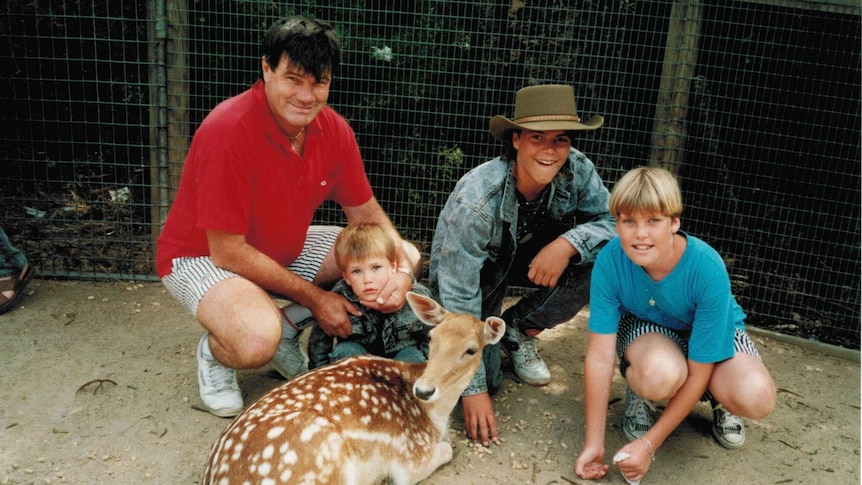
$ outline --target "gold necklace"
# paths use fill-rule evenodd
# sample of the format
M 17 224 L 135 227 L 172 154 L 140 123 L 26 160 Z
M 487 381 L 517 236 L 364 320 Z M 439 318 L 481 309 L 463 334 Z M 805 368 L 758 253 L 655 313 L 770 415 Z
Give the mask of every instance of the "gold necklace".
M 300 131 L 294 136 L 287 135 L 291 145 L 298 154 L 300 152 L 301 138 L 303 136 L 305 127 L 303 126 Z

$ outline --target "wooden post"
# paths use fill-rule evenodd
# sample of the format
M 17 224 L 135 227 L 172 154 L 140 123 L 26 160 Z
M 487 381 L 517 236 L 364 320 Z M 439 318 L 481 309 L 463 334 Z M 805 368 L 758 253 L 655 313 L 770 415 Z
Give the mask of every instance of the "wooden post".
M 148 47 L 149 69 L 149 99 L 150 103 L 149 118 L 150 161 L 151 213 L 151 246 L 152 260 L 155 259 L 156 240 L 159 234 L 165 210 L 164 201 L 165 178 L 164 173 L 167 164 L 166 143 L 166 78 L 165 67 L 167 63 L 165 41 L 167 34 L 167 28 L 165 14 L 165 0 L 153 0 L 148 3 Z
M 150 21 L 148 34 L 150 66 L 150 164 L 152 249 L 155 254 L 155 241 L 160 233 L 171 204 L 174 200 L 189 142 L 188 111 L 189 100 L 185 44 L 185 30 L 187 14 L 186 0 L 154 0 L 148 3 Z
M 679 165 L 683 163 L 684 148 L 687 130 L 686 125 L 690 87 L 696 64 L 702 12 L 702 7 L 699 0 L 679 0 L 672 7 L 668 30 L 665 54 L 652 135 L 652 143 L 649 164 L 661 166 L 675 173 Z
M 168 178 L 169 178 L 167 203 L 168 207 L 175 198 L 179 183 L 181 173 L 188 150 L 190 141 L 189 110 L 190 93 L 187 72 L 187 51 L 185 41 L 187 37 L 186 27 L 188 23 L 187 19 L 188 5 L 188 0 L 168 0 L 167 12 L 168 26 L 167 74 L 168 124 Z M 164 224 L 164 219 L 160 219 L 160 224 Z

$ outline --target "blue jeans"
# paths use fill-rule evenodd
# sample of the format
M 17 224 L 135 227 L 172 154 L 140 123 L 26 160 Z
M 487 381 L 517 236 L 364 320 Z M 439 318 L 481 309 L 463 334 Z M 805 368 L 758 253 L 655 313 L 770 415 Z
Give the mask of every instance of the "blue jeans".
M 351 356 L 371 354 L 361 343 L 349 341 L 337 343 L 334 347 L 332 352 L 329 355 L 331 363 Z M 408 346 L 395 353 L 393 356 L 385 356 L 402 362 L 421 363 L 426 362 L 426 357 L 419 349 L 413 346 Z
M 569 264 L 554 288 L 536 286 L 527 279 L 528 266 L 540 249 L 558 236 L 553 232 L 537 238 L 518 250 L 504 280 L 496 286 L 493 292 L 483 303 L 483 315 L 500 315 L 504 298 L 509 286 L 520 286 L 535 289 L 505 311 L 501 316 L 509 327 L 517 328 L 522 334 L 528 329 L 542 330 L 551 328 L 572 318 L 589 302 L 589 298 L 592 264 Z M 501 386 L 503 378 L 501 367 L 500 343 L 485 347 L 483 354 L 483 361 L 486 373 L 487 389 L 494 391 Z M 483 288 L 491 286 L 482 281 Z

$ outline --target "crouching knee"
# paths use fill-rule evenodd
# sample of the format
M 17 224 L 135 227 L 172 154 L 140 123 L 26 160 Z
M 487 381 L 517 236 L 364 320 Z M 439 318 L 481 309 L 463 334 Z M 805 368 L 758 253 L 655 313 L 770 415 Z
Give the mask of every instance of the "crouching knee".
M 748 380 L 745 384 L 746 391 L 737 396 L 736 405 L 737 411 L 730 411 L 735 414 L 753 419 L 762 419 L 768 416 L 773 411 L 776 401 L 776 396 L 777 392 L 774 382 L 769 378 L 755 378 Z
M 755 394 L 754 398 L 750 401 L 748 416 L 753 419 L 761 419 L 766 417 L 773 411 L 776 401 L 776 397 L 777 391 L 774 383 L 770 378 L 768 381 L 760 383 L 758 390 Z
M 272 336 L 257 334 L 250 334 L 230 339 L 221 338 L 214 346 L 211 339 L 211 346 L 218 360 L 229 367 L 236 369 L 250 369 L 262 367 L 271 361 L 279 345 L 279 339 Z

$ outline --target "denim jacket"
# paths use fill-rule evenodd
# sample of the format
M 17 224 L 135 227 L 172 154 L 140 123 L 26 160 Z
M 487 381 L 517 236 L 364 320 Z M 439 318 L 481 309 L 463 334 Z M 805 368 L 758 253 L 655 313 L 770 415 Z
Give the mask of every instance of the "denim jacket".
M 431 247 L 430 264 L 430 289 L 443 307 L 450 311 L 467 313 L 479 318 L 488 317 L 483 310 L 483 299 L 493 294 L 500 284 L 505 284 L 505 278 L 518 247 L 516 237 L 518 210 L 514 162 L 497 157 L 473 169 L 459 180 L 440 214 Z M 615 221 L 608 211 L 609 193 L 598 174 L 593 163 L 581 152 L 572 148 L 567 161 L 550 185 L 546 217 L 555 224 L 570 228 L 560 235 L 580 252 L 579 264 L 592 263 L 602 247 L 615 236 Z M 465 394 L 485 392 L 483 365 Z

